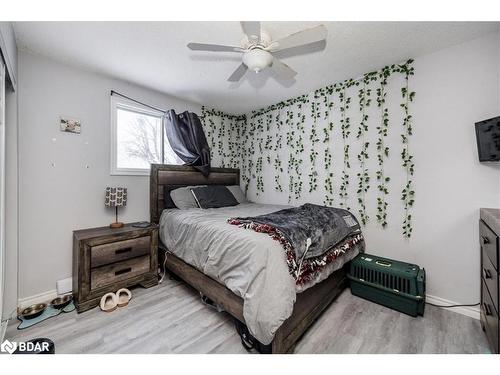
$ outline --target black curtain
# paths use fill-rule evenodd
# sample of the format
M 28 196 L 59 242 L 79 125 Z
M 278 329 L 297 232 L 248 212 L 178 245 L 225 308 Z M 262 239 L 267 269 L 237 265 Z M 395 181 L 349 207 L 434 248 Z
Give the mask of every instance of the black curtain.
M 196 114 L 186 111 L 177 115 L 174 110 L 168 110 L 165 115 L 166 118 L 165 129 L 168 140 L 173 150 L 185 164 L 192 166 L 200 171 L 204 176 L 208 176 L 210 172 L 210 149 L 204 133 L 200 119 Z

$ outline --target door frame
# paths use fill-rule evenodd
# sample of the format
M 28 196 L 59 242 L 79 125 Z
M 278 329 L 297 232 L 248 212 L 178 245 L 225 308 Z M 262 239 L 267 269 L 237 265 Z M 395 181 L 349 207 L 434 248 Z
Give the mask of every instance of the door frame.
M 6 74 L 5 65 L 2 58 L 0 58 L 0 323 L 0 339 L 2 342 L 7 323 L 4 318 L 3 312 L 4 304 L 4 298 L 5 252 L 5 183 L 6 185 L 5 176 L 6 163 L 5 159 L 6 155 L 5 148 L 6 144 L 5 139 L 6 130 L 5 129 L 5 123 L 6 99 L 5 90 Z

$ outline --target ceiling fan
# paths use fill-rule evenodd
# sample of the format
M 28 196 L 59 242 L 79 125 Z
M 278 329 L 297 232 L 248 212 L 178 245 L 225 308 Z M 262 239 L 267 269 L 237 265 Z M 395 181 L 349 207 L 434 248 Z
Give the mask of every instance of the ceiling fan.
M 240 22 L 245 35 L 240 46 L 230 46 L 214 44 L 194 43 L 190 43 L 186 46 L 192 50 L 198 51 L 227 52 L 243 53 L 242 62 L 227 80 L 230 82 L 237 82 L 244 76 L 248 69 L 257 73 L 266 68 L 270 68 L 281 77 L 290 80 L 294 78 L 297 73 L 286 64 L 279 60 L 273 53 L 314 43 L 324 41 L 327 35 L 327 30 L 325 26 L 321 25 L 294 33 L 286 37 L 273 41 L 269 34 L 262 29 L 260 22 L 254 21 Z

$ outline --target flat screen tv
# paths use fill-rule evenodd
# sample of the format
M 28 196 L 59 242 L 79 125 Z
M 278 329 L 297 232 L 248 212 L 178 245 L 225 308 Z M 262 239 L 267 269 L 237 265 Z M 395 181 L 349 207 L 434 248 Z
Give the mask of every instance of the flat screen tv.
M 480 162 L 490 161 L 500 161 L 500 116 L 482 121 L 475 124 L 477 142 L 479 157 Z

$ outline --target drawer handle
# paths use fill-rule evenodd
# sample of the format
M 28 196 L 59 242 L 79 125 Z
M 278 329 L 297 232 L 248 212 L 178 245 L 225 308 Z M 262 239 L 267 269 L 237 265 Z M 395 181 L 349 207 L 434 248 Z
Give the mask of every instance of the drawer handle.
M 492 277 L 490 270 L 489 270 L 485 268 L 483 268 L 483 274 L 485 279 L 491 279 Z
M 115 255 L 118 255 L 123 254 L 129 252 L 133 251 L 132 250 L 132 247 L 127 247 L 129 248 L 124 248 L 115 250 Z
M 484 245 L 485 243 L 485 245 L 490 243 L 490 241 L 487 237 L 483 236 L 481 236 L 483 243 Z
M 132 269 L 133 268 L 129 267 L 121 270 L 115 271 L 115 276 L 116 276 L 127 273 L 132 271 Z

